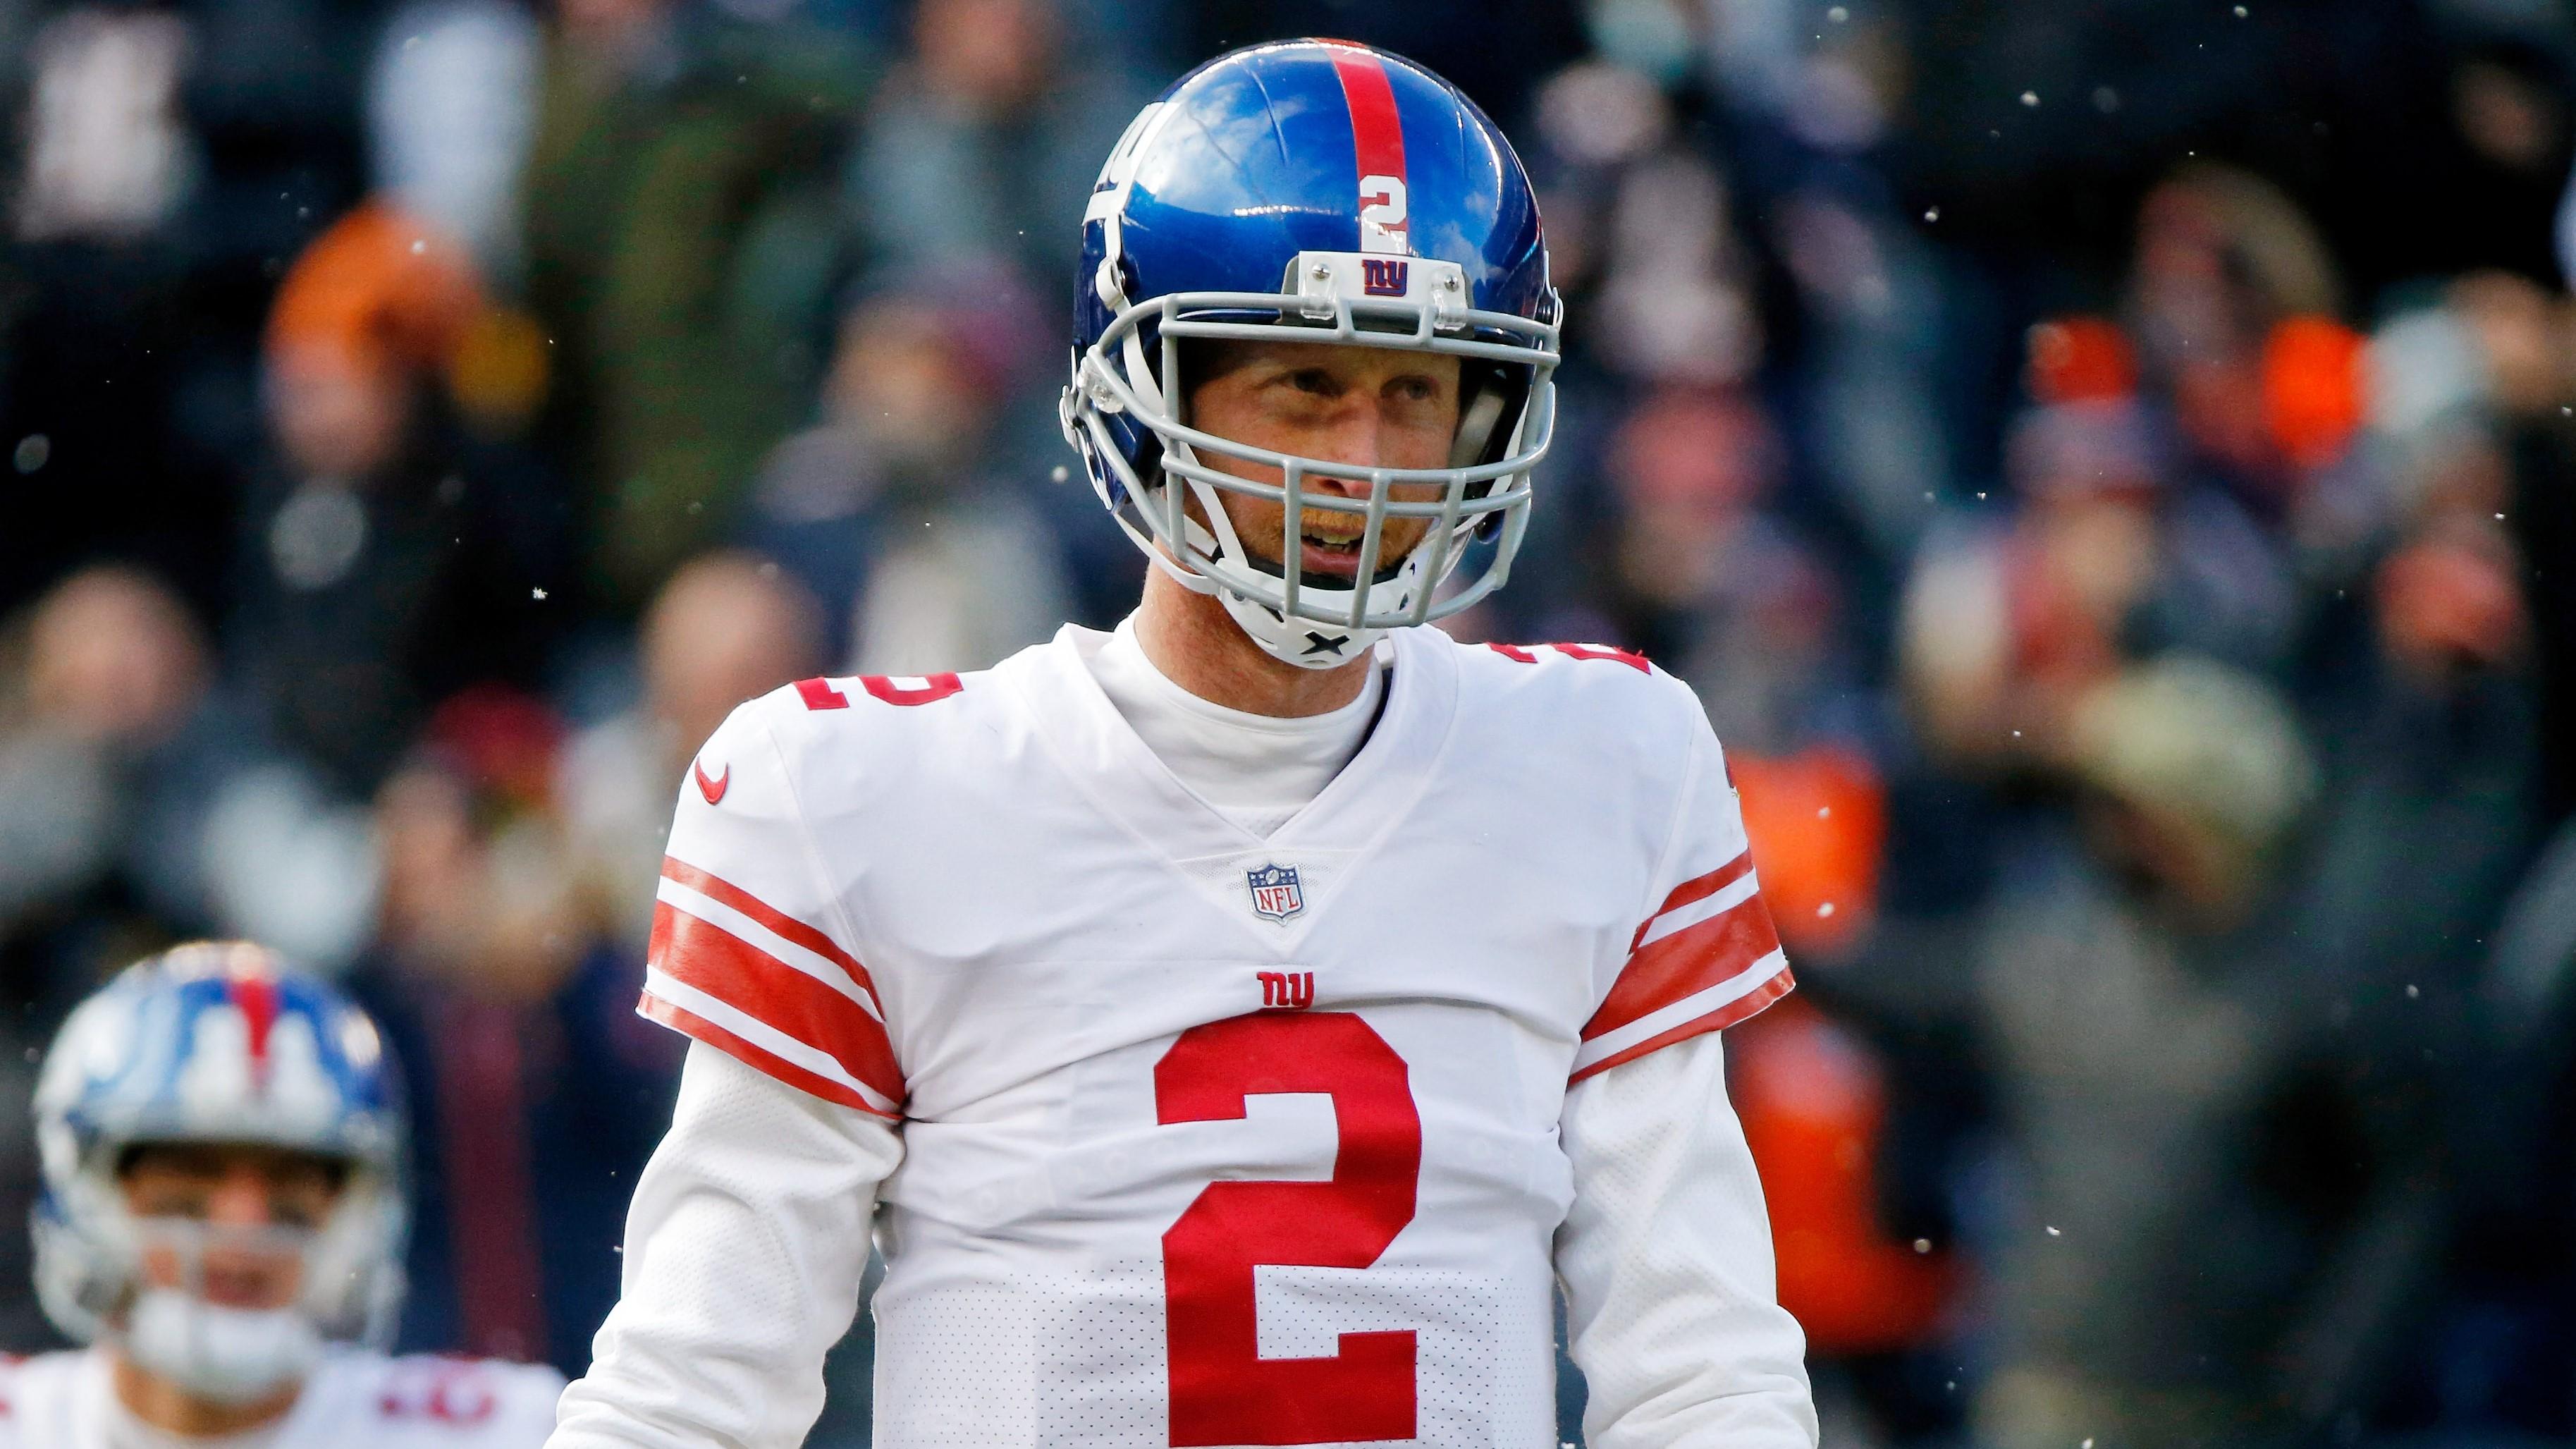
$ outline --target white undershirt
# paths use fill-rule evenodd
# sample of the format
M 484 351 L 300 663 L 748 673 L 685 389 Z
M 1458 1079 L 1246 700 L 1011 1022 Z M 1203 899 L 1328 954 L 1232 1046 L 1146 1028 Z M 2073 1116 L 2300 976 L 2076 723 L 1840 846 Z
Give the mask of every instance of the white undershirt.
M 1195 796 L 1255 836 L 1266 837 L 1314 800 L 1365 743 L 1386 689 L 1385 668 L 1372 664 L 1357 699 L 1327 714 L 1285 719 L 1241 711 L 1205 700 L 1172 681 L 1153 664 L 1136 639 L 1131 616 L 1085 661 L 1104 694 L 1145 744 Z

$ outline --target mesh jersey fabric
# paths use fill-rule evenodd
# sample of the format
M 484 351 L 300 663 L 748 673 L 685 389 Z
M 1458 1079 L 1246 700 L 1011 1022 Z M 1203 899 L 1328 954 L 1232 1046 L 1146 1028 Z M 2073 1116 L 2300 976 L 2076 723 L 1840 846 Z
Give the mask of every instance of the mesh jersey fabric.
M 800 1444 L 823 1404 L 822 1359 L 854 1318 L 877 1185 L 903 1154 L 896 1129 L 874 1114 L 825 1102 L 702 1044 L 693 1044 L 686 1057 L 672 1125 L 639 1178 L 625 1239 L 621 1298 L 595 1337 L 593 1368 L 563 1394 L 556 1445 L 659 1449 Z
M 1562 1136 L 1578 1184 L 1575 1199 L 1556 1236 L 1555 1261 L 1567 1295 L 1569 1352 L 1587 1380 L 1585 1431 L 1589 1449 L 1676 1449 L 1680 1446 L 1815 1445 L 1819 1430 L 1803 1362 L 1804 1337 L 1797 1323 L 1776 1301 L 1769 1226 L 1759 1179 L 1737 1118 L 1725 1095 L 1722 1035 L 1706 1034 L 1579 1082 L 1567 1095 Z

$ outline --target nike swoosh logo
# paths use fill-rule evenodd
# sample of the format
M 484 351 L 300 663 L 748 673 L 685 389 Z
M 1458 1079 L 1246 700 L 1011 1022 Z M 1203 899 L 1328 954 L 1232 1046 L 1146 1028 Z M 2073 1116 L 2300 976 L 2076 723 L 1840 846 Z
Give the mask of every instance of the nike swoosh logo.
M 729 763 L 723 772 L 711 779 L 705 771 L 701 761 L 692 766 L 698 788 L 709 805 L 719 804 L 729 786 L 730 768 Z

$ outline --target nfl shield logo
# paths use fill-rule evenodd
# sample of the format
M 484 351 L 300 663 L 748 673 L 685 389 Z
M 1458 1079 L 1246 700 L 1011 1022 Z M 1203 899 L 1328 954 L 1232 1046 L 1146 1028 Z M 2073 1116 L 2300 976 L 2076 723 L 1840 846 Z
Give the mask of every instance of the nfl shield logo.
M 1284 922 L 1302 912 L 1303 902 L 1297 867 L 1291 866 L 1266 865 L 1246 872 L 1253 908 L 1260 917 L 1277 922 Z

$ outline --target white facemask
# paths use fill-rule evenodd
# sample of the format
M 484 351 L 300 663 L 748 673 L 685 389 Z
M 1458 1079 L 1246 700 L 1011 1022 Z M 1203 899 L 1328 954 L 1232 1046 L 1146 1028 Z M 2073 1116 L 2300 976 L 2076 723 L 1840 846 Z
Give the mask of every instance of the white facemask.
M 122 1341 L 123 1351 L 136 1365 L 206 1400 L 229 1405 L 248 1404 L 304 1380 L 317 1366 L 324 1351 L 324 1339 L 306 1315 L 294 1309 L 252 1310 L 218 1306 L 179 1289 L 147 1289 L 137 1296 Z

